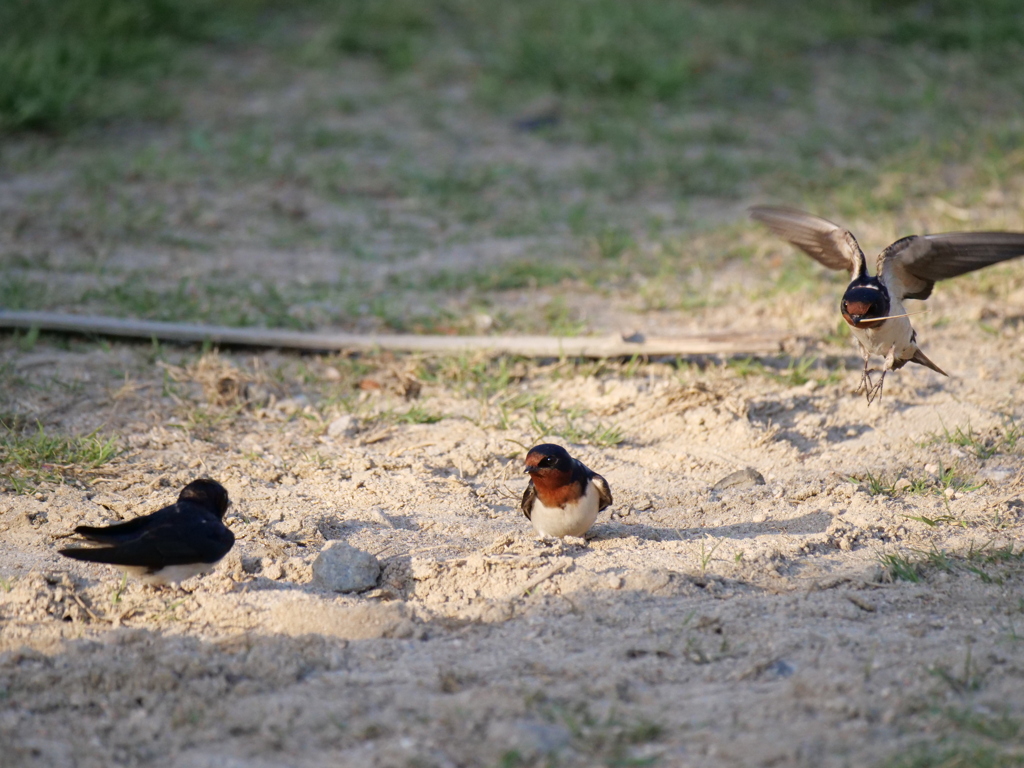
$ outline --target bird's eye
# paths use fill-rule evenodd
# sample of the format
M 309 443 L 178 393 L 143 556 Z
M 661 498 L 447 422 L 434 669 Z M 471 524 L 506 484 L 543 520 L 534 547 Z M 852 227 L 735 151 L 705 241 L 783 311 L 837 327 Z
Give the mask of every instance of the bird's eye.
M 555 465 L 555 459 L 549 456 L 544 458 L 539 462 L 538 466 L 543 467 L 550 467 Z

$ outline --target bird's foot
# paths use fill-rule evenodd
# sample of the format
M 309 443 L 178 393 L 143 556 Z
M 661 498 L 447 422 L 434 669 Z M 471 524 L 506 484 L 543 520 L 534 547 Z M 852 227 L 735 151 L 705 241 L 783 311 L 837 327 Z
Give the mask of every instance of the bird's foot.
M 865 394 L 867 402 L 870 405 L 875 399 L 880 399 L 886 372 L 885 370 L 881 370 L 877 382 L 865 389 Z M 870 377 L 867 377 L 869 383 L 870 385 Z
M 854 395 L 863 392 L 869 405 L 876 399 L 880 397 L 882 391 L 886 370 L 869 369 L 865 368 L 863 372 L 860 386 L 854 391 Z M 877 381 L 873 383 L 870 374 L 877 371 L 880 375 Z

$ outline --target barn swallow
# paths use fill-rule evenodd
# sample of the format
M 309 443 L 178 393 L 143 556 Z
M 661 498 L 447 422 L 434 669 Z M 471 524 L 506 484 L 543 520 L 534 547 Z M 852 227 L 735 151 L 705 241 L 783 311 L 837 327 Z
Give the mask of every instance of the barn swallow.
M 841 313 L 862 350 L 864 367 L 861 384 L 869 403 L 880 394 L 886 371 L 899 369 L 910 361 L 925 366 L 943 375 L 948 375 L 919 350 L 916 336 L 903 304 L 904 299 L 928 299 L 936 281 L 954 277 L 997 263 L 1024 255 L 1024 233 L 1004 232 L 958 232 L 930 235 L 912 235 L 893 242 L 876 257 L 876 276 L 868 274 L 865 256 L 853 235 L 847 230 L 825 219 L 801 211 L 780 207 L 759 206 L 750 208 L 750 216 L 831 270 L 849 270 L 851 280 L 840 302 Z M 868 367 L 871 354 L 885 357 L 878 383 L 872 384 Z
M 222 522 L 229 503 L 227 491 L 217 481 L 201 479 L 190 483 L 181 491 L 177 502 L 156 512 L 122 523 L 104 527 L 77 526 L 74 532 L 91 541 L 105 546 L 93 548 L 73 548 L 59 550 L 60 554 L 77 560 L 115 565 L 140 577 L 144 583 L 158 585 L 177 583 L 198 574 L 209 572 L 232 548 L 236 537 Z
M 522 499 L 521 508 L 536 530 L 543 537 L 583 536 L 594 523 L 599 512 L 611 505 L 612 497 L 607 481 L 600 475 L 595 473 L 578 460 L 571 457 L 564 448 L 553 444 L 542 444 L 530 449 L 525 460 L 525 472 L 532 476 Z

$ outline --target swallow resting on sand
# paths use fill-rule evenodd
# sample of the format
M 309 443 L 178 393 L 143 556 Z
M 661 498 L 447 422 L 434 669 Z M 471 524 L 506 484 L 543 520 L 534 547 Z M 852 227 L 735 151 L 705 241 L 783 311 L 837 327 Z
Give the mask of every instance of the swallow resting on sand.
M 156 512 L 122 523 L 104 527 L 77 526 L 75 532 L 90 541 L 104 546 L 93 548 L 72 548 L 60 550 L 60 554 L 77 560 L 114 565 L 139 576 L 144 583 L 158 585 L 180 582 L 197 574 L 209 572 L 233 547 L 235 536 L 222 522 L 229 503 L 227 491 L 217 482 L 206 478 L 190 482 L 181 492 L 177 502 Z
M 758 206 L 750 209 L 750 216 L 828 268 L 849 271 L 852 279 L 841 300 L 840 310 L 862 350 L 864 367 L 861 385 L 869 403 L 881 393 L 885 373 L 913 362 L 948 376 L 919 349 L 916 336 L 903 305 L 905 299 L 928 299 L 936 281 L 954 277 L 997 263 L 1024 255 L 1024 233 L 1004 232 L 958 232 L 930 235 L 912 235 L 893 242 L 876 257 L 876 276 L 868 274 L 865 256 L 853 235 L 846 229 L 825 219 L 801 211 L 780 207 Z M 885 357 L 878 382 L 872 385 L 868 367 L 871 354 Z
M 594 523 L 599 512 L 611 505 L 612 497 L 607 481 L 576 459 L 572 458 L 564 448 L 553 444 L 541 444 L 531 449 L 526 456 L 524 471 L 532 476 L 522 499 L 521 508 L 540 536 L 548 537 L 583 536 Z

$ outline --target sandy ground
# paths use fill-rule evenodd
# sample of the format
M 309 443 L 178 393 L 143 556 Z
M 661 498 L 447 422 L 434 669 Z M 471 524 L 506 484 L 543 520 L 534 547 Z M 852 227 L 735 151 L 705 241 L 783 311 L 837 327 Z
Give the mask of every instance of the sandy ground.
M 921 368 L 891 375 L 880 405 L 854 395 L 857 360 L 846 347 L 817 346 L 839 363 L 839 374 L 815 367 L 800 387 L 713 361 L 679 367 L 518 363 L 507 383 L 491 389 L 466 386 L 468 362 L 300 357 L 170 349 L 75 342 L 22 349 L 8 337 L 2 347 L 6 407 L 59 432 L 117 434 L 124 452 L 110 463 L 27 495 L 0 496 L 0 526 L 5 544 L 0 566 L 0 737 L 7 765 L 350 766 L 586 765 L 847 766 L 890 764 L 925 744 L 984 749 L 994 731 L 970 723 L 1018 723 L 1024 704 L 1020 557 L 1022 490 L 1019 449 L 1008 442 L 1024 367 L 1010 311 L 987 324 L 936 326 L 924 335 L 928 354 L 955 375 L 947 381 Z M 239 541 L 215 573 L 166 592 L 122 581 L 113 569 L 63 560 L 56 552 L 77 524 L 117 521 L 170 503 L 185 482 L 203 474 L 223 481 L 235 503 L 227 519 Z M 569 445 L 573 452 L 608 479 L 616 499 L 586 540 L 538 541 L 518 509 L 523 448 L 565 428 L 569 419 L 581 433 L 614 425 L 624 438 L 618 445 Z M 311 563 L 325 542 L 338 539 L 375 554 L 384 568 L 378 586 L 361 594 L 331 594 L 311 584 Z M 883 558 L 895 554 L 921 564 L 919 581 L 893 580 Z M 716 481 L 745 466 L 762 473 L 765 484 L 712 490 Z M 944 437 L 959 427 L 994 449 L 986 459 Z M 867 472 L 891 486 L 904 477 L 918 486 L 871 495 Z M 968 486 L 943 495 L 940 475 L 951 467 Z
M 455 297 L 449 308 L 464 329 L 474 329 L 473 312 L 510 313 L 515 331 L 552 332 L 542 310 L 558 298 L 588 332 L 780 329 L 802 337 L 776 359 L 629 364 L 292 356 L 74 340 L 0 337 L 0 415 L 30 435 L 38 422 L 49 434 L 114 436 L 121 453 L 99 468 L 50 467 L 62 480 L 0 497 L 0 761 L 5 766 L 417 766 L 805 766 L 809 768 L 1018 765 L 1024 760 L 1024 601 L 1022 597 L 1022 264 L 942 284 L 916 322 L 925 352 L 952 377 L 911 366 L 890 376 L 879 404 L 854 394 L 861 360 L 848 341 L 833 338 L 840 284 L 809 267 L 810 286 L 773 289 L 803 257 L 754 227 L 735 226 L 736 238 L 753 255 L 718 271 L 711 257 L 723 235 L 694 233 L 664 258 L 672 281 L 631 274 L 607 288 L 566 284 L 493 294 L 483 310 Z M 595 220 L 625 210 L 636 222 L 664 212 L 669 229 L 679 200 L 581 190 L 569 173 L 608 165 L 602 153 L 514 132 L 505 118 L 466 117 L 456 88 L 424 118 L 385 97 L 355 112 L 340 105 L 381 87 L 363 76 L 293 82 L 270 60 L 262 66 L 225 66 L 221 86 L 190 95 L 179 131 L 59 147 L 38 170 L 31 141 L 8 156 L 22 164 L 0 180 L 0 237 L 5 280 L 40 281 L 44 306 L 82 311 L 132 314 L 136 304 L 109 307 L 112 293 L 82 298 L 83 288 L 145 287 L 166 300 L 181 280 L 352 282 L 355 293 L 393 273 L 500 266 L 513 259 L 565 256 L 566 226 L 502 235 L 488 223 L 499 213 L 513 223 L 559 200 L 595 200 Z M 122 581 L 114 569 L 68 561 L 57 555 L 76 525 L 115 522 L 168 505 L 185 483 L 202 475 L 222 481 L 235 503 L 227 520 L 238 542 L 216 572 L 165 592 Z M 539 542 L 518 509 L 525 449 L 542 441 L 560 442 L 609 480 L 615 499 L 585 541 Z M 447 210 L 488 196 L 465 191 L 452 203 L 392 198 L 385 166 L 415 160 L 423 178 L 452 181 L 464 163 L 521 163 L 540 180 L 470 226 Z M 1018 171 L 1001 191 L 963 193 L 980 218 L 946 219 L 927 188 L 899 215 L 866 215 L 850 224 L 868 251 L 910 232 L 971 228 L 1021 229 Z M 314 127 L 327 119 L 370 138 L 317 154 L 271 131 L 265 169 L 226 176 L 227 138 L 208 155 L 172 149 L 228 125 Z M 374 553 L 384 568 L 377 586 L 360 594 L 334 594 L 312 584 L 312 561 L 331 539 Z M 694 219 L 739 222 L 750 199 L 717 202 L 685 200 Z M 318 166 L 341 157 L 351 169 L 339 192 L 310 191 Z M 766 482 L 713 489 L 721 479 L 749 466 Z M 246 168 L 263 145 L 243 131 L 235 164 Z M 716 300 L 687 308 L 679 274 Z M 381 323 L 368 313 L 343 327 L 374 331 Z M 530 209 L 533 193 L 564 186 Z M 303 235 L 307 221 L 335 235 Z M 828 101 L 821 117 L 844 122 Z

